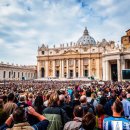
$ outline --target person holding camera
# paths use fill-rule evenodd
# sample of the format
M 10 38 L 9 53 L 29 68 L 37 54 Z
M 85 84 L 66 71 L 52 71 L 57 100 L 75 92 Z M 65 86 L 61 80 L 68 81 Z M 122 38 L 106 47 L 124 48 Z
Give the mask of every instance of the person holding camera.
M 15 110 L 6 121 L 4 125 L 0 128 L 0 130 L 23 130 L 21 129 L 28 130 L 46 130 L 48 126 L 49 122 L 44 116 L 36 112 L 34 108 L 30 106 L 30 107 L 27 108 L 17 107 Z M 36 124 L 35 124 L 32 126 L 28 123 L 27 118 L 27 114 L 30 114 L 38 118 L 39 120 L 40 121 Z M 14 123 L 14 124 L 12 128 L 9 128 L 13 121 Z

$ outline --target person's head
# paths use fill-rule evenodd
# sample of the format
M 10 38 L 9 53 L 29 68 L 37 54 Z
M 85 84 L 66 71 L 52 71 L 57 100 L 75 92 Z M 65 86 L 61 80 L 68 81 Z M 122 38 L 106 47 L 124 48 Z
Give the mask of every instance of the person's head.
M 49 92 L 46 96 L 46 100 L 49 100 L 50 96 Z
M 26 100 L 26 96 L 24 95 L 20 95 L 19 100 L 21 102 L 25 102 Z
M 121 114 L 123 110 L 123 105 L 121 101 L 117 100 L 113 103 L 112 108 L 113 113 L 116 113 Z
M 105 113 L 103 105 L 99 104 L 96 106 L 96 112 L 99 117 Z
M 111 98 L 114 100 L 116 100 L 116 93 L 114 92 L 111 93 Z
M 95 99 L 96 98 L 96 94 L 94 93 L 92 93 L 91 96 L 92 99 Z
M 91 90 L 89 89 L 87 89 L 86 94 L 87 97 L 91 97 Z
M 104 106 L 105 105 L 107 101 L 105 97 L 103 96 L 101 97 L 99 103 L 100 101 L 100 104 Z
M 34 102 L 34 105 L 37 106 L 42 106 L 43 104 L 43 97 L 39 95 L 37 96 L 36 97 L 36 98 Z
M 97 94 L 98 97 L 101 97 L 102 95 L 103 94 L 99 91 Z
M 127 98 L 127 96 L 126 92 L 122 92 L 121 96 L 122 94 L 122 98 Z
M 14 101 L 15 97 L 16 96 L 12 93 L 10 93 L 7 98 L 9 102 L 10 101 Z
M 14 110 L 13 115 L 13 119 L 15 123 L 21 123 L 26 121 L 27 120 L 27 116 L 25 115 L 27 114 L 24 108 L 22 107 L 18 107 Z
M 79 99 L 80 96 L 78 92 L 77 91 L 74 95 L 76 99 Z
M 54 107 L 59 105 L 59 95 L 56 93 L 52 93 L 54 94 L 51 94 L 49 99 L 48 102 L 48 106 L 50 107 Z
M 76 105 L 78 106 L 75 106 L 73 113 L 74 117 L 82 117 L 83 115 L 83 110 L 81 106 L 80 105 Z
M 37 96 L 34 102 L 34 107 L 37 112 L 41 114 L 42 114 L 43 108 L 43 97 L 41 96 Z
M 93 130 L 95 128 L 96 122 L 96 118 L 93 114 L 88 112 L 83 118 L 82 121 L 82 127 L 86 130 Z
M 60 96 L 59 94 L 59 100 L 62 102 L 64 102 L 65 97 L 62 93 Z
M 83 103 L 87 103 L 87 99 L 85 95 L 82 95 L 80 98 L 80 102 Z
M 31 93 L 29 93 L 28 98 L 30 100 L 34 99 L 33 98 L 33 94 Z

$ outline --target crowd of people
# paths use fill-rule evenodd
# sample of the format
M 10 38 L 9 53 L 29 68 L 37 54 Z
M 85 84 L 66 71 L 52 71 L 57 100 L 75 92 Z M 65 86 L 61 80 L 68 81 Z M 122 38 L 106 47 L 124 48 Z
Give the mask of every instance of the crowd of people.
M 30 130 L 130 130 L 130 82 L 123 82 L 101 81 L 67 81 L 37 81 L 32 80 L 28 81 L 0 81 L 0 130 L 23 130 L 21 129 Z

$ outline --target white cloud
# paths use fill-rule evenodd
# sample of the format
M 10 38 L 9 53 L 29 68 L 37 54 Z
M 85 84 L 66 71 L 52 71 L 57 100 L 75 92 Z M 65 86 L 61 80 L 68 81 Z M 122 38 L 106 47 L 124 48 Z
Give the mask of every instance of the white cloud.
M 50 47 L 55 43 L 57 47 L 59 44 L 73 41 L 75 42 L 79 39 L 83 32 L 85 26 L 87 26 L 91 36 L 100 41 L 104 38 L 111 40 L 119 41 L 121 37 L 130 26 L 129 22 L 130 18 L 129 6 L 130 6 L 129 0 L 120 1 L 114 0 L 94 0 L 96 1 L 88 0 L 1 0 L 0 3 L 0 45 L 3 47 L 0 47 L 0 59 L 4 61 L 14 62 L 21 64 L 36 64 L 36 60 L 37 50 L 38 46 L 44 43 L 49 44 Z

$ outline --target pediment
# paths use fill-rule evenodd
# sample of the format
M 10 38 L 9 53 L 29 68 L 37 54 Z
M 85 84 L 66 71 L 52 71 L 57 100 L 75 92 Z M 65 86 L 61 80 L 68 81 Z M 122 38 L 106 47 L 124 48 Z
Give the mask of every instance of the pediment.
M 72 50 L 68 50 L 66 51 L 61 55 L 68 55 L 79 54 L 79 52 Z

